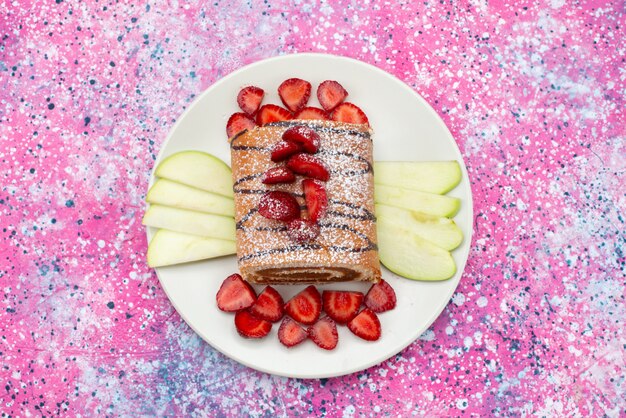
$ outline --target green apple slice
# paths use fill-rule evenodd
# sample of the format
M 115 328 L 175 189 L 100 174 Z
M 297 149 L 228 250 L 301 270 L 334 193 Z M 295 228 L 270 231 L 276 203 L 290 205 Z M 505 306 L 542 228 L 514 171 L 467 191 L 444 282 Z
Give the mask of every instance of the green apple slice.
M 447 280 L 456 274 L 456 265 L 450 253 L 429 241 L 422 238 L 408 229 L 387 221 L 385 217 L 377 220 L 377 230 L 380 262 L 389 270 L 403 277 L 414 280 L 433 281 Z
M 418 212 L 381 204 L 376 204 L 376 216 L 378 220 L 383 219 L 387 222 L 409 230 L 424 239 L 448 251 L 451 251 L 460 245 L 463 239 L 463 233 L 453 220 L 443 217 L 438 217 Z
M 420 212 L 439 217 L 453 217 L 458 211 L 460 207 L 460 199 L 453 197 L 423 192 L 385 185 L 375 184 L 375 202 L 387 205 Z
M 210 192 L 219 194 L 228 197 L 233 197 L 232 182 L 232 176 L 230 167 L 220 159 L 208 153 L 197 151 L 183 151 L 172 155 L 163 160 L 158 166 L 155 172 L 156 176 Z
M 413 190 L 437 194 L 444 194 L 453 189 L 458 185 L 461 180 L 462 174 L 460 166 L 457 161 L 430 161 L 426 162 L 408 161 L 404 162 L 396 161 L 391 161 L 387 162 L 374 162 L 374 178 L 375 184 L 379 184 L 393 186 Z
M 192 211 L 159 205 L 151 205 L 145 213 L 142 221 L 144 225 L 159 228 L 210 238 L 214 238 L 235 241 L 235 223 L 234 218 L 223 216 Z
M 175 182 L 165 179 L 158 179 L 152 186 L 147 193 L 146 200 L 149 203 L 214 214 L 234 217 L 234 203 L 233 199 Z
M 156 232 L 149 244 L 147 254 L 147 259 L 149 267 L 160 267 L 213 258 L 219 257 L 236 253 L 236 246 L 234 241 L 208 238 L 172 231 L 162 229 Z

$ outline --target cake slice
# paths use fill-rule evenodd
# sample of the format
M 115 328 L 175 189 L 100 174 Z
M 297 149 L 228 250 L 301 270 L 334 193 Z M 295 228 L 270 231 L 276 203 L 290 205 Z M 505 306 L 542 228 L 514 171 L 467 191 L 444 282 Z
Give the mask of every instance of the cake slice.
M 325 283 L 343 281 L 360 281 L 379 282 L 381 275 L 378 256 L 374 206 L 373 154 L 370 128 L 364 124 L 350 124 L 332 121 L 292 120 L 278 122 L 244 131 L 230 139 L 235 211 L 237 254 L 240 273 L 250 283 L 277 284 Z M 301 182 L 308 177 L 298 174 L 294 183 L 263 185 L 263 177 L 268 170 L 286 163 L 271 161 L 272 149 L 280 142 L 285 131 L 293 126 L 305 126 L 314 130 L 320 137 L 319 148 L 313 156 L 322 162 L 329 174 L 328 180 L 320 182 L 326 190 L 327 207 L 316 222 L 319 227 L 319 235 L 306 242 L 297 242 L 288 234 L 286 223 L 264 217 L 259 212 L 259 204 L 262 197 L 270 191 L 286 192 L 295 197 L 300 206 L 302 218 L 309 219 Z

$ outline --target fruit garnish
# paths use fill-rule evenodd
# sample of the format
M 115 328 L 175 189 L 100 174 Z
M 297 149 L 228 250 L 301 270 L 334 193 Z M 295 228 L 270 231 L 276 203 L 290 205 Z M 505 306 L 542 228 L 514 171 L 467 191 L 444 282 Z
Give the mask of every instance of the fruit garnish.
M 295 112 L 293 119 L 306 120 L 329 120 L 329 116 L 327 112 L 322 109 L 315 107 L 305 107 L 296 113 Z
M 248 309 L 252 314 L 257 317 L 271 322 L 275 322 L 281 319 L 284 315 L 284 300 L 278 291 L 271 286 L 267 286 L 258 296 L 256 302 Z
M 293 172 L 326 182 L 330 177 L 330 174 L 320 159 L 310 155 L 302 153 L 291 156 L 287 162 L 287 167 L 291 169 Z
M 329 112 L 343 102 L 348 95 L 348 93 L 338 81 L 326 80 L 319 85 L 317 91 L 317 97 L 319 102 L 324 109 Z
M 348 323 L 348 327 L 352 333 L 365 340 L 372 341 L 378 340 L 381 335 L 381 325 L 379 320 L 375 313 L 368 308 L 365 308 L 355 317 Z
M 264 104 L 258 111 L 256 115 L 256 121 L 257 125 L 262 126 L 269 123 L 288 120 L 291 119 L 291 113 L 287 110 L 279 106 L 272 104 Z
M 283 140 L 299 144 L 306 153 L 312 154 L 318 151 L 320 140 L 320 136 L 316 131 L 306 126 L 298 125 L 290 128 L 285 131 L 282 136 Z
M 247 130 L 253 129 L 256 125 L 255 121 L 249 116 L 246 113 L 238 112 L 231 115 L 227 123 L 226 127 L 226 131 L 228 138 L 230 138 L 242 131 Z
M 316 322 L 320 315 L 322 306 L 321 295 L 314 285 L 310 285 L 296 295 L 287 302 L 285 306 L 285 311 L 290 317 L 299 322 L 306 325 L 310 325 Z
M 217 305 L 220 310 L 227 312 L 239 311 L 249 307 L 256 301 L 256 294 L 251 285 L 247 282 L 238 274 L 232 274 L 225 279 L 217 293 L 216 296 Z
M 299 218 L 295 219 L 288 223 L 287 228 L 287 233 L 291 240 L 297 243 L 301 244 L 312 241 L 319 235 L 320 231 L 320 227 L 314 221 L 307 219 L 303 219 Z
M 378 283 L 372 285 L 365 297 L 365 306 L 376 313 L 381 313 L 395 308 L 396 304 L 396 295 L 394 290 L 386 281 L 381 279 Z
M 175 153 L 167 157 L 157 165 L 155 172 L 155 176 L 162 179 L 166 179 L 198 189 L 228 197 L 233 200 L 232 170 L 225 162 L 213 155 L 204 152 L 192 150 L 188 150 Z
M 332 113 L 331 118 L 332 120 L 340 122 L 356 124 L 369 124 L 368 118 L 362 110 L 357 106 L 353 104 L 348 102 L 341 103 L 343 104 L 338 105 Z
M 295 321 L 289 317 L 285 317 L 282 322 L 278 330 L 278 338 L 281 343 L 287 347 L 292 347 L 299 344 L 305 340 L 308 336 L 308 332 Z
M 273 146 L 271 153 L 271 160 L 274 162 L 279 162 L 285 160 L 295 154 L 301 152 L 302 149 L 300 145 L 292 142 L 284 141 L 280 141 Z
M 237 331 L 242 336 L 248 338 L 264 338 L 270 331 L 272 326 L 271 322 L 259 318 L 255 316 L 247 310 L 241 310 L 236 313 L 234 320 Z
M 330 317 L 324 317 L 318 321 L 308 329 L 309 338 L 317 345 L 322 348 L 328 350 L 332 350 L 337 346 L 338 340 L 338 336 L 336 324 Z
M 293 183 L 296 178 L 294 173 L 289 168 L 282 166 L 271 168 L 265 172 L 262 178 L 262 183 L 266 184 Z
M 326 290 L 322 292 L 323 309 L 327 314 L 327 315 L 339 324 L 346 324 L 356 316 L 359 310 L 364 297 L 363 293 L 354 291 L 342 291 Z
M 328 203 L 326 191 L 323 185 L 311 179 L 303 179 L 302 185 L 309 218 L 311 221 L 316 222 L 324 215 Z
M 282 82 L 278 88 L 278 93 L 284 105 L 292 112 L 296 112 L 303 108 L 309 100 L 311 91 L 311 84 L 304 80 L 297 78 L 291 78 Z
M 238 105 L 244 113 L 250 115 L 254 115 L 259 108 L 264 96 L 264 90 L 258 87 L 254 86 L 247 86 L 240 90 L 237 97 L 237 101 Z
M 261 197 L 258 210 L 260 214 L 266 218 L 287 222 L 297 218 L 300 216 L 300 207 L 296 199 L 289 193 L 281 191 L 271 191 L 266 193 Z

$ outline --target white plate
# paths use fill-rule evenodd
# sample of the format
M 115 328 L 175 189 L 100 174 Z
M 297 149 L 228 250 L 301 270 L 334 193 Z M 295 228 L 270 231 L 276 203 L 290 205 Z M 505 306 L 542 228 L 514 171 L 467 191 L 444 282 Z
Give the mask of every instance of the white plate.
M 381 314 L 382 336 L 378 342 L 366 342 L 351 334 L 347 327 L 339 326 L 339 346 L 333 351 L 322 350 L 309 341 L 290 349 L 281 345 L 277 338 L 278 323 L 274 325 L 269 336 L 261 340 L 246 340 L 236 333 L 232 314 L 220 312 L 216 307 L 215 295 L 224 278 L 238 270 L 235 256 L 184 265 L 156 269 L 161 284 L 175 308 L 194 331 L 215 348 L 229 357 L 254 369 L 282 376 L 304 378 L 318 378 L 338 376 L 358 371 L 377 364 L 399 352 L 418 338 L 437 318 L 448 302 L 459 282 L 469 253 L 473 220 L 471 190 L 462 156 L 448 129 L 432 108 L 414 91 L 399 80 L 378 68 L 352 59 L 320 54 L 298 54 L 272 58 L 245 67 L 221 79 L 197 98 L 176 123 L 164 144 L 155 165 L 167 156 L 179 151 L 191 149 L 206 151 L 230 163 L 230 153 L 225 134 L 225 125 L 230 114 L 237 111 L 236 96 L 242 86 L 253 84 L 266 90 L 265 103 L 281 104 L 276 89 L 283 80 L 294 76 L 310 81 L 314 89 L 309 105 L 319 106 L 314 92 L 319 83 L 327 79 L 339 80 L 349 93 L 349 100 L 362 108 L 367 115 L 374 130 L 375 160 L 456 160 L 461 163 L 463 178 L 459 186 L 449 194 L 462 199 L 462 208 L 455 218 L 465 237 L 463 244 L 453 252 L 458 271 L 452 279 L 441 282 L 420 282 L 403 279 L 384 269 L 383 276 L 395 289 L 398 300 L 394 310 Z M 368 290 L 369 285 L 362 283 L 344 283 L 322 286 L 328 288 Z M 305 286 L 276 286 L 286 300 Z M 148 229 L 148 239 L 152 237 L 154 230 Z

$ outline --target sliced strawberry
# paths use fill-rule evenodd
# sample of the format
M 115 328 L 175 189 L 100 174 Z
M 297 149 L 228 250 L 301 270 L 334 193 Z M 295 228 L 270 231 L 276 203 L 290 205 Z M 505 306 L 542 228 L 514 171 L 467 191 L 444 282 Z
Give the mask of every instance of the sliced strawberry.
M 365 306 L 367 307 L 376 313 L 381 313 L 395 308 L 396 304 L 396 294 L 392 287 L 385 281 L 381 279 L 378 283 L 372 285 L 365 297 Z
M 271 153 L 271 160 L 274 162 L 279 162 L 285 160 L 291 156 L 302 151 L 301 145 L 292 142 L 284 141 L 280 141 L 273 146 Z
M 369 124 L 368 118 L 362 110 L 357 106 L 349 102 L 345 102 L 341 104 L 332 112 L 331 119 L 335 121 L 347 123 L 358 124 Z
M 328 350 L 332 350 L 337 346 L 338 340 L 338 336 L 336 324 L 330 317 L 324 317 L 318 321 L 308 329 L 309 338 L 317 345 L 322 348 Z
M 290 128 L 285 131 L 282 136 L 283 140 L 299 144 L 305 152 L 312 154 L 318 151 L 320 143 L 320 136 L 316 131 L 306 126 L 298 125 Z
M 311 179 L 303 179 L 302 185 L 309 218 L 311 221 L 316 222 L 323 216 L 327 208 L 328 203 L 326 191 L 323 185 Z
M 366 307 L 355 317 L 347 325 L 351 332 L 363 339 L 370 341 L 374 341 L 379 339 L 381 335 L 381 324 L 376 314 Z
M 291 156 L 287 162 L 287 167 L 296 173 L 320 180 L 326 181 L 330 178 L 330 174 L 322 162 L 317 158 L 307 154 L 301 153 Z
M 295 320 L 306 325 L 310 325 L 316 322 L 321 312 L 321 295 L 314 285 L 312 285 L 307 287 L 292 298 L 285 304 L 285 312 Z
M 248 130 L 253 129 L 256 125 L 255 121 L 246 114 L 241 112 L 231 114 L 226 126 L 226 131 L 228 138 L 230 138 L 235 135 L 244 130 Z
M 259 318 L 255 316 L 248 310 L 237 311 L 234 318 L 236 329 L 240 335 L 247 338 L 264 338 L 270 331 L 272 326 L 271 322 Z
M 266 184 L 293 183 L 296 178 L 294 173 L 289 168 L 282 166 L 271 168 L 265 172 L 262 178 L 262 183 Z
M 267 286 L 258 296 L 256 301 L 249 309 L 250 312 L 257 317 L 271 322 L 275 322 L 281 319 L 284 315 L 284 301 L 280 293 L 270 286 Z
M 321 105 L 326 111 L 330 112 L 341 103 L 343 102 L 348 95 L 348 92 L 344 89 L 342 85 L 336 81 L 330 80 L 326 80 L 319 85 L 317 90 L 317 94 L 318 100 Z
M 329 120 L 329 116 L 327 112 L 322 109 L 315 107 L 305 107 L 296 113 L 295 112 L 293 119 L 304 120 Z
M 264 96 L 264 90 L 258 87 L 254 86 L 247 86 L 240 90 L 237 97 L 237 101 L 238 105 L 244 113 L 250 115 L 254 115 L 259 108 Z
M 281 343 L 287 347 L 292 347 L 299 344 L 305 340 L 308 336 L 307 331 L 303 328 L 294 320 L 287 316 L 283 320 L 278 330 L 278 338 Z
M 261 197 L 258 210 L 260 214 L 266 218 L 287 222 L 297 218 L 300 216 L 300 207 L 296 199 L 289 193 L 281 191 L 271 191 L 266 193 Z
M 232 274 L 225 279 L 216 295 L 216 299 L 218 308 L 223 311 L 230 312 L 238 311 L 246 308 L 252 305 L 256 300 L 256 294 L 251 285 L 247 282 L 238 274 Z
M 364 297 L 363 293 L 354 291 L 338 291 L 326 290 L 322 292 L 323 308 L 327 315 L 338 323 L 341 324 L 346 324 L 357 315 Z
M 256 121 L 257 125 L 262 126 L 269 123 L 287 120 L 291 119 L 291 115 L 288 110 L 273 104 L 268 104 L 261 106 L 256 115 Z
M 312 220 L 297 218 L 288 223 L 287 228 L 287 233 L 291 240 L 295 242 L 300 244 L 312 241 L 318 236 L 320 232 L 320 227 Z
M 284 105 L 292 112 L 296 112 L 303 108 L 309 100 L 311 91 L 311 84 L 304 80 L 297 78 L 291 78 L 282 82 L 278 88 L 278 93 Z

